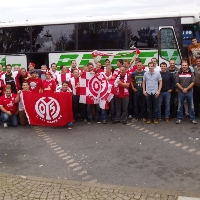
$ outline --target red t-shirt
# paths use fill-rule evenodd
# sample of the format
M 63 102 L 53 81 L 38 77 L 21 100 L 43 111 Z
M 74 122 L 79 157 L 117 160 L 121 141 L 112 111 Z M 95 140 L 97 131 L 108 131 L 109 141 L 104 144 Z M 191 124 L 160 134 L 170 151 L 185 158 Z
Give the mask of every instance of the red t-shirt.
M 42 84 L 42 88 L 44 93 L 54 93 L 56 89 L 56 82 L 53 80 L 49 80 L 48 82 L 45 78 L 45 80 L 43 80 Z M 50 90 L 45 90 L 45 88 L 47 88 L 49 87 L 52 89 Z
M 10 97 L 9 98 L 5 95 L 1 96 L 0 99 L 0 105 L 4 107 L 5 110 L 6 108 L 6 110 L 11 112 L 12 114 L 16 114 L 17 110 L 17 104 L 15 103 L 15 99 L 17 95 L 13 93 L 12 93 Z
M 116 97 L 121 98 L 125 98 L 129 97 L 129 93 L 125 94 L 124 93 L 124 87 L 120 84 L 118 85 L 119 89 L 119 95 L 115 95 Z M 129 76 L 127 76 L 127 81 L 125 82 L 130 84 L 131 82 L 131 80 Z M 121 76 L 120 78 L 124 78 L 122 79 L 119 80 L 124 83 L 124 79 L 125 78 Z
M 34 92 L 38 92 L 39 94 L 39 91 L 42 86 L 42 80 L 39 78 L 34 79 L 36 78 L 31 78 L 28 80 L 29 86 L 30 91 Z

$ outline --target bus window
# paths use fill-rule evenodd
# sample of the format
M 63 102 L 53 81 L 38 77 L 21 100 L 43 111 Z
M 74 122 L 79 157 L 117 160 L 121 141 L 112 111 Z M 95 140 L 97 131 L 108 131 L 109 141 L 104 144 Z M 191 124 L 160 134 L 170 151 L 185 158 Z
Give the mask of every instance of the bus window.
M 159 19 L 155 18 L 157 19 L 151 19 L 137 20 L 127 21 L 128 42 L 128 47 L 131 48 L 137 47 L 138 48 L 146 48 L 157 49 L 158 47 L 158 38 L 159 26 L 173 26 L 178 37 L 179 35 L 179 26 L 176 25 L 179 24 L 180 19 L 178 18 L 167 18 Z
M 105 49 L 121 49 L 125 48 L 125 22 L 123 21 L 112 21 L 108 22 L 103 22 L 83 23 L 79 23 L 78 26 L 78 49 L 81 50 Z
M 173 27 L 163 28 L 161 26 L 160 31 L 160 43 L 159 54 L 161 58 L 167 61 L 174 59 L 177 65 L 181 64 L 180 49 L 178 47 L 178 43 L 174 33 Z

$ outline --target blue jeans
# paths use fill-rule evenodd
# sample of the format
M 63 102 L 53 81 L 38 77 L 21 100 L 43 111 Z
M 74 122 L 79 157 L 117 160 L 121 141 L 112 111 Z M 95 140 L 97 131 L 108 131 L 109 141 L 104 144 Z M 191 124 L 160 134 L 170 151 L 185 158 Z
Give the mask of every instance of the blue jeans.
M 187 93 L 179 92 L 178 93 L 178 106 L 177 115 L 177 119 L 182 120 L 183 116 L 183 109 L 184 101 L 186 98 L 186 100 L 188 104 L 189 110 L 190 119 L 191 121 L 195 120 L 194 106 L 193 101 L 193 92 L 191 91 Z
M 146 106 L 145 97 L 143 93 L 143 91 L 136 91 L 136 93 L 135 91 L 133 95 L 134 107 L 134 118 L 138 119 L 139 115 L 139 107 L 140 109 L 140 118 L 145 118 Z
M 164 99 L 165 109 L 165 118 L 169 118 L 170 114 L 170 105 L 171 93 L 167 92 L 160 92 L 160 94 L 158 98 L 158 118 L 161 118 L 161 107 Z
M 111 120 L 115 119 L 115 104 L 114 97 L 113 97 L 110 102 L 109 104 L 110 106 Z M 101 116 L 102 120 L 107 120 L 107 110 L 106 109 L 102 109 L 102 111 Z
M 101 110 L 99 106 L 99 104 L 94 104 L 95 108 L 95 118 L 96 120 L 100 120 L 100 116 Z M 88 121 L 92 121 L 92 104 L 87 104 L 87 111 Z
M 146 95 L 147 110 L 148 118 L 148 120 L 154 120 L 152 119 L 157 120 L 158 118 L 158 96 L 157 98 L 154 94 L 150 94 L 149 96 L 149 93 L 147 97 Z
M 10 118 L 10 120 L 11 126 L 16 127 L 18 124 L 17 115 L 14 114 L 10 116 L 7 114 L 3 112 L 1 112 L 1 118 L 3 123 L 7 123 Z

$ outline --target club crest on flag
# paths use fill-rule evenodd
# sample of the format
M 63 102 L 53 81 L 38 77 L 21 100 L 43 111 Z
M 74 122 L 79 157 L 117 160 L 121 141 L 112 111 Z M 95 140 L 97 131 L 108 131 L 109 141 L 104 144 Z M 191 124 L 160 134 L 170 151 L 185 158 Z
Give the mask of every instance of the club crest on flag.
M 89 80 L 88 86 L 89 90 L 88 94 L 90 94 L 90 96 L 95 102 L 97 98 L 98 100 L 99 98 L 99 91 L 101 87 L 101 84 L 99 78 L 98 79 L 95 75 L 93 78 Z
M 38 116 L 35 117 L 39 117 L 42 120 L 48 123 L 54 123 L 61 119 L 62 117 L 62 115 L 60 115 L 60 107 L 59 102 L 55 99 L 51 97 L 42 97 L 36 102 L 35 106 L 35 110 Z

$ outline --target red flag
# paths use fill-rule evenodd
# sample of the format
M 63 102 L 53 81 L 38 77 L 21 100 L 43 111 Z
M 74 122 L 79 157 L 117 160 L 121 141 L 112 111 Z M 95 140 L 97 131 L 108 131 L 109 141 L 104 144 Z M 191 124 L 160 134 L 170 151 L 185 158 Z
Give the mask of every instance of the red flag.
M 99 93 L 101 86 L 101 81 L 98 76 L 99 75 L 92 74 L 89 72 L 85 72 L 81 75 L 80 84 L 80 98 L 79 102 L 85 104 L 98 104 L 99 102 L 99 97 L 100 93 Z
M 52 94 L 24 92 L 22 96 L 22 100 L 24 104 L 25 111 L 30 124 L 34 125 L 49 126 L 63 126 L 67 124 L 68 123 L 73 121 L 72 104 L 72 94 L 70 93 L 52 93 Z
M 100 98 L 99 105 L 101 109 L 109 109 L 109 103 L 112 99 L 114 96 L 114 85 L 115 79 L 113 79 L 107 80 L 105 75 L 102 72 L 101 75 L 101 83 Z

